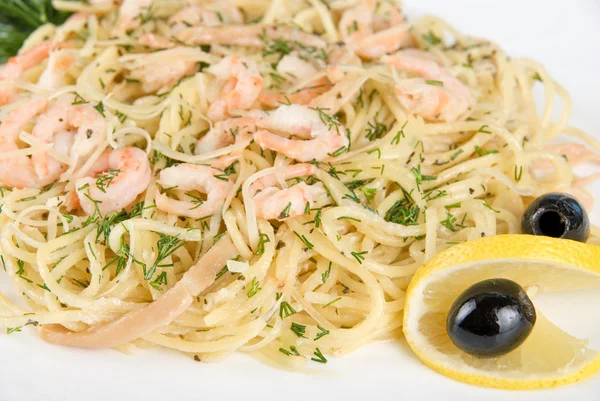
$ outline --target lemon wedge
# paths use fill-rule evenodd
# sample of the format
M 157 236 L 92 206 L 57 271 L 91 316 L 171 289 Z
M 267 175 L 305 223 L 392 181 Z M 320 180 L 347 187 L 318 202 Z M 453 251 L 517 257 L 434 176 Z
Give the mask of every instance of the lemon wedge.
M 525 235 L 501 235 L 471 241 L 454 246 L 437 255 L 417 271 L 407 290 L 403 328 L 407 342 L 423 363 L 438 372 L 452 379 L 480 386 L 507 389 L 527 389 L 550 388 L 577 382 L 600 370 L 600 354 L 587 346 L 587 341 L 573 337 L 553 324 L 536 309 L 537 319 L 532 332 L 522 345 L 507 354 L 495 358 L 485 359 L 474 357 L 458 349 L 452 342 L 446 331 L 446 320 L 451 306 L 461 293 L 471 285 L 490 278 L 505 278 L 517 282 L 532 296 L 537 292 L 569 291 L 600 288 L 600 247 L 573 241 Z

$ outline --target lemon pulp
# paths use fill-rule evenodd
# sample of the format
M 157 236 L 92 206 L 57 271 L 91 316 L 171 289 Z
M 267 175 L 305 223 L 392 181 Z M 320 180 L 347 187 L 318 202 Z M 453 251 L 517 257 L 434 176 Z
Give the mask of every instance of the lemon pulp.
M 537 319 L 532 332 L 522 345 L 513 351 L 500 357 L 485 359 L 472 356 L 458 349 L 451 341 L 446 330 L 446 321 L 451 305 L 463 291 L 475 283 L 492 278 L 505 278 L 517 282 L 530 293 L 581 290 L 596 288 L 600 289 L 600 274 L 596 271 L 600 266 L 589 266 L 592 261 L 600 265 L 600 259 L 594 260 L 594 254 L 580 254 L 584 260 L 572 261 L 579 246 L 590 246 L 583 244 L 578 245 L 566 255 L 551 249 L 541 250 L 539 261 L 535 257 L 535 248 L 566 244 L 535 240 L 526 237 L 530 247 L 509 249 L 503 249 L 497 245 L 507 245 L 506 237 L 497 244 L 492 241 L 481 241 L 482 247 L 487 242 L 492 248 L 471 254 L 477 245 L 470 244 L 449 252 L 445 259 L 443 252 L 416 274 L 415 279 L 408 290 L 404 324 L 404 332 L 410 345 L 424 363 L 445 375 L 458 380 L 489 387 L 520 389 L 550 387 L 577 381 L 594 373 L 600 368 L 600 355 L 588 346 L 588 341 L 574 337 L 553 324 L 536 308 Z M 454 265 L 453 259 L 462 262 Z M 535 306 L 535 296 L 532 300 Z

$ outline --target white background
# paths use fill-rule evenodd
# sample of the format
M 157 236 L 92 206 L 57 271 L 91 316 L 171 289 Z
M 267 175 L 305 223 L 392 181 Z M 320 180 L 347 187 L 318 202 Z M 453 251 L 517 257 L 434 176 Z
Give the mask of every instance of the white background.
M 216 397 L 228 399 L 259 400 L 444 400 L 477 401 L 510 400 L 600 400 L 600 376 L 576 385 L 550 391 L 528 392 L 510 392 L 482 389 L 454 382 L 435 373 L 420 364 L 403 341 L 368 346 L 343 359 L 330 361 L 326 375 L 316 376 L 289 373 L 268 368 L 244 355 L 236 355 L 219 364 L 202 364 L 176 353 L 161 351 L 143 351 L 132 357 L 113 351 L 89 351 L 62 348 L 42 343 L 30 328 L 23 333 L 0 337 L 0 400 L 47 401 L 161 400 L 168 401 L 205 400 Z M 406 9 L 411 19 L 427 13 L 440 15 L 465 32 L 494 40 L 514 56 L 526 56 L 544 63 L 552 75 L 570 91 L 574 99 L 572 124 L 600 136 L 600 0 L 573 0 L 569 1 L 535 0 L 405 0 Z M 592 217 L 596 224 L 600 223 L 597 204 Z M 595 192 L 600 197 L 600 185 Z

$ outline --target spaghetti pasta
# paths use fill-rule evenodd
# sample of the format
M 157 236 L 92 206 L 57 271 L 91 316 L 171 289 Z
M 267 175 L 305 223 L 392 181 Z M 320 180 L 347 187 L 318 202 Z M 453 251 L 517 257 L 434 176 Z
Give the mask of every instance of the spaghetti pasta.
M 437 17 L 406 23 L 398 1 L 388 0 L 153 0 L 102 0 L 85 2 L 55 1 L 57 9 L 75 12 L 62 26 L 45 25 L 34 32 L 12 64 L 44 43 L 51 49 L 18 75 L 0 74 L 0 99 L 8 99 L 0 109 L 0 198 L 0 250 L 2 266 L 27 306 L 0 296 L 0 324 L 8 328 L 39 324 L 42 339 L 71 346 L 103 347 L 160 345 L 210 362 L 238 350 L 291 369 L 347 353 L 368 342 L 400 336 L 405 289 L 417 268 L 443 249 L 478 237 L 517 232 L 524 207 L 534 197 L 550 191 L 571 192 L 589 207 L 590 198 L 572 171 L 573 163 L 546 145 L 561 134 L 584 140 L 598 152 L 598 142 L 569 124 L 570 95 L 536 62 L 509 58 L 496 44 L 464 35 Z M 39 113 L 18 121 L 32 100 L 44 103 Z M 532 90 L 538 84 L 545 92 L 540 114 Z M 71 54 L 71 64 L 50 63 L 47 58 Z M 62 82 L 55 88 L 40 78 L 58 74 Z M 39 179 L 42 169 L 57 172 L 49 184 Z M 45 155 L 46 164 L 32 165 L 36 155 Z

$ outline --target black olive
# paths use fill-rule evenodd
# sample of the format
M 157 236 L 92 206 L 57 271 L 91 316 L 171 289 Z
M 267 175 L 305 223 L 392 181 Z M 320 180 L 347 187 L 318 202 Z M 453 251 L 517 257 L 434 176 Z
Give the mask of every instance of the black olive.
M 574 240 L 583 242 L 587 241 L 590 231 L 589 219 L 587 213 L 582 205 L 573 197 L 569 195 L 561 193 L 549 193 L 536 198 L 528 207 L 524 213 L 521 222 L 521 229 L 522 233 Z
M 535 309 L 531 301 L 521 286 L 511 280 L 503 279 L 490 279 L 475 284 L 462 293 L 453 304 L 447 318 L 447 331 L 450 338 L 457 347 L 468 354 L 479 357 L 490 358 L 503 355 L 515 349 L 522 344 L 532 331 L 536 318 Z

